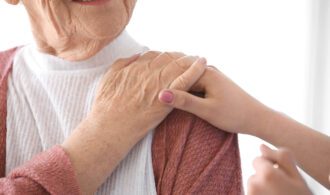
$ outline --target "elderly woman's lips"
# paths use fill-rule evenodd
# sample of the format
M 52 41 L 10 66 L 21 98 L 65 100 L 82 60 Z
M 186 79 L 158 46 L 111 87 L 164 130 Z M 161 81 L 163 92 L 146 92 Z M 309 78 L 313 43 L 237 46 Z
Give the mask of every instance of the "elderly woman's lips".
M 72 2 L 73 2 L 85 5 L 101 5 L 108 2 L 109 1 L 111 0 L 72 0 Z

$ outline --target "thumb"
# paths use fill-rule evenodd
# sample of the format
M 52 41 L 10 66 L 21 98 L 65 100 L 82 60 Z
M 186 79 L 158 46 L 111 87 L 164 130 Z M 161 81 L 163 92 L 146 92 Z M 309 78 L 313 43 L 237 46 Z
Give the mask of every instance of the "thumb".
M 276 163 L 288 174 L 290 174 L 290 176 L 298 177 L 300 178 L 301 177 L 296 167 L 296 164 L 292 154 L 289 150 L 283 148 L 277 149 L 279 150 L 274 150 L 263 144 L 262 144 L 260 148 L 261 151 L 263 156 L 268 159 Z
M 208 109 L 206 104 L 205 99 L 198 97 L 187 92 L 173 89 L 169 90 L 164 90 L 159 93 L 159 100 L 163 103 L 169 106 L 182 110 L 189 112 L 198 116 L 202 118 L 205 118 L 205 114 L 207 113 L 207 109 Z

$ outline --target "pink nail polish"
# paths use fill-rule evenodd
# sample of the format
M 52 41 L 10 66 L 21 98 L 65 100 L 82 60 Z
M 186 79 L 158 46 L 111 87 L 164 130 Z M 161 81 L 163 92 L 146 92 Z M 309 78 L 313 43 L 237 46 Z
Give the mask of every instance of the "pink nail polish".
M 170 91 L 163 91 L 161 95 L 160 99 L 166 103 L 171 103 L 173 101 L 174 97 L 173 93 Z

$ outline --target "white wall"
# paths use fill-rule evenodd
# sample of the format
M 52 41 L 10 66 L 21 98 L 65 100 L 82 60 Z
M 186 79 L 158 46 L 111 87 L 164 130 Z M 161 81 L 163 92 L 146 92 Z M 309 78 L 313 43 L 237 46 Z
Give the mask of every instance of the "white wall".
M 215 65 L 251 94 L 268 105 L 289 115 L 302 122 L 306 122 L 308 69 L 307 63 L 309 59 L 310 0 L 186 0 L 138 0 L 136 10 L 128 30 L 137 40 L 155 50 L 182 51 L 188 54 L 195 54 L 206 57 L 209 63 Z M 0 33 L 0 50 L 31 41 L 31 36 L 25 15 L 22 9 L 6 5 L 0 0 L 0 23 L 2 27 Z M 245 185 L 248 177 L 253 174 L 252 161 L 259 154 L 258 147 L 261 142 L 258 139 L 242 135 L 240 139 L 243 172 Z

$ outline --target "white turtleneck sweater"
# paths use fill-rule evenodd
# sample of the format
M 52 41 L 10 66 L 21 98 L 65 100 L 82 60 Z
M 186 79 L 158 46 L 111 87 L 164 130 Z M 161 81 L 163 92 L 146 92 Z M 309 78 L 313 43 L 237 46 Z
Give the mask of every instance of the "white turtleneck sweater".
M 93 57 L 87 60 L 78 62 L 71 62 L 47 54 L 41 53 L 32 44 L 21 48 L 15 56 L 13 70 L 9 78 L 7 126 L 7 150 L 6 169 L 7 173 L 30 159 L 35 155 L 57 144 L 61 144 L 71 133 L 83 119 L 90 110 L 98 83 L 102 76 L 117 59 L 131 56 L 137 53 L 145 52 L 147 48 L 143 47 L 136 42 L 124 31 L 120 36 Z M 129 195 L 133 194 L 148 195 L 156 194 L 155 182 L 153 172 L 151 151 L 152 131 L 147 136 L 136 145 L 101 187 L 96 194 Z

